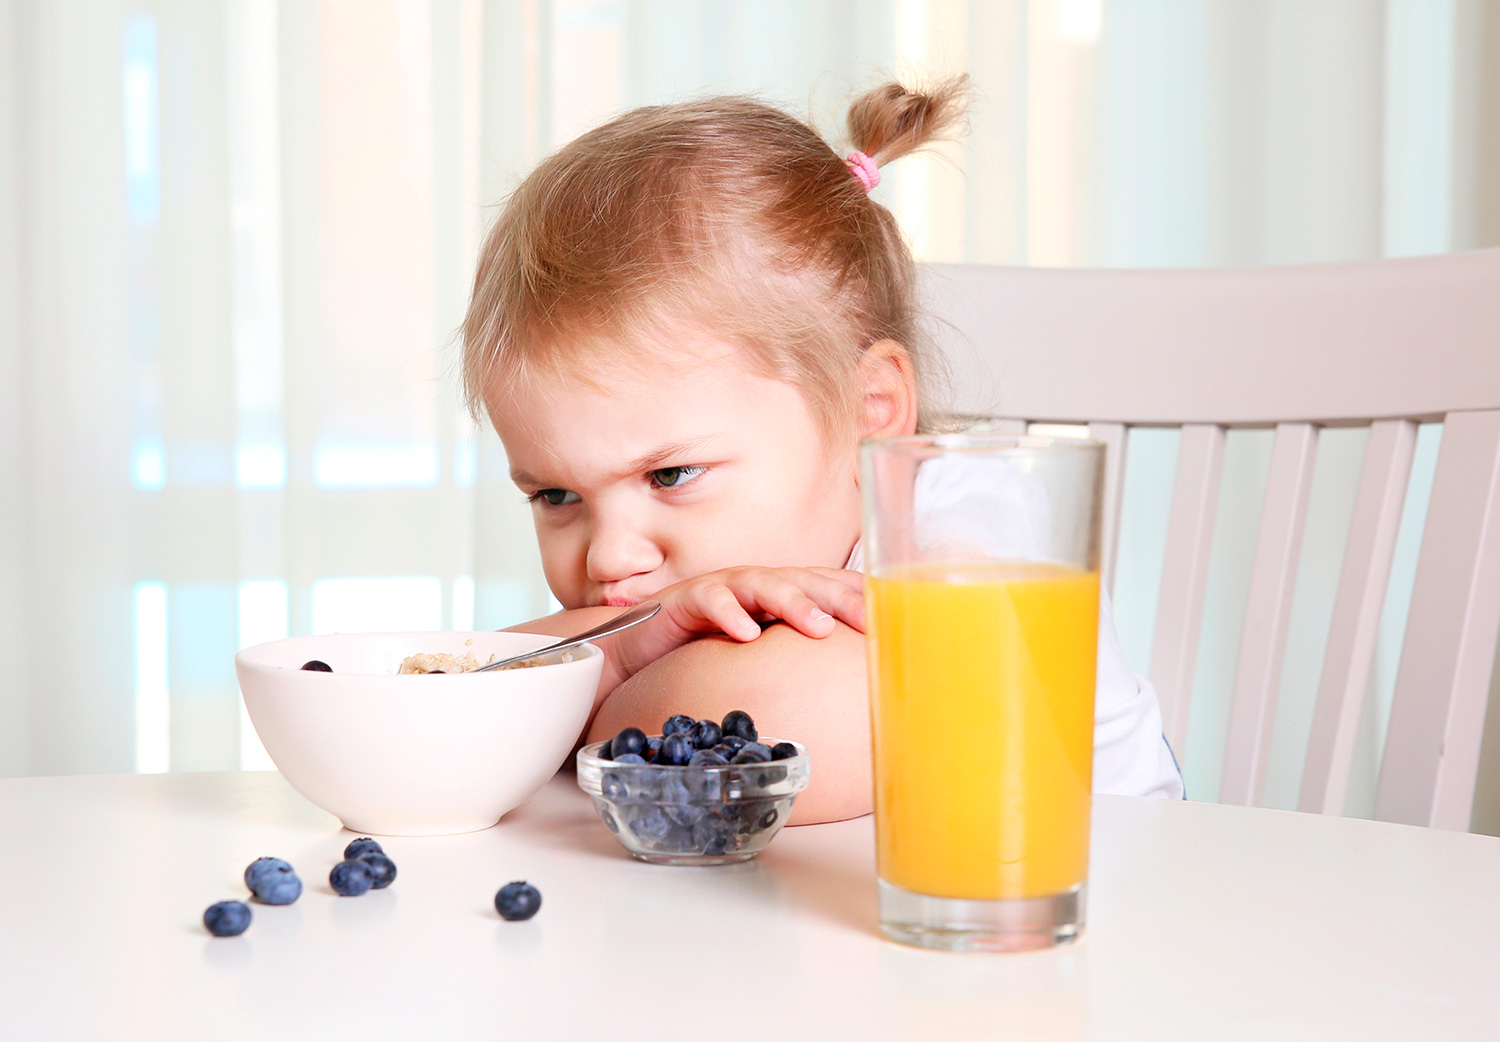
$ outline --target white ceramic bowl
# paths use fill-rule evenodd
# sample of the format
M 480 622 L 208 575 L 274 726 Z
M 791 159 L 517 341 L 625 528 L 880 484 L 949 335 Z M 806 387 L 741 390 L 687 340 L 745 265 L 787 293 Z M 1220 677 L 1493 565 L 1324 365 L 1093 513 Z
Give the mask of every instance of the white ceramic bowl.
M 269 755 L 288 782 L 313 803 L 337 816 L 346 827 L 358 833 L 403 836 L 455 834 L 485 829 L 532 796 L 566 760 L 587 720 L 605 659 L 593 644 L 549 656 L 543 665 L 470 674 L 394 675 L 403 657 L 420 652 L 472 653 L 481 662 L 542 647 L 556 639 L 533 634 L 482 631 L 344 634 L 290 638 L 244 649 L 235 657 L 236 672 L 249 715 Z M 326 662 L 334 672 L 303 671 L 301 665 L 312 658 Z

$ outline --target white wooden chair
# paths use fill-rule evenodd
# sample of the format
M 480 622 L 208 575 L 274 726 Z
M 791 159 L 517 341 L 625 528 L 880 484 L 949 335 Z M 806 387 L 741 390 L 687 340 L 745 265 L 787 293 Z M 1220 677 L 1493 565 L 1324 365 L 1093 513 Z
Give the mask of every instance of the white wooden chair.
M 1160 695 L 1167 737 L 1184 753 L 1226 429 L 1275 428 L 1271 467 L 1258 533 L 1224 755 L 1220 800 L 1254 805 L 1262 791 L 1317 439 L 1322 426 L 1371 426 L 1326 649 L 1299 801 L 1301 810 L 1342 814 L 1359 721 L 1419 423 L 1442 419 L 1444 426 L 1376 791 L 1376 818 L 1456 829 L 1468 829 L 1500 612 L 1500 249 L 1441 256 L 1345 264 L 1196 271 L 1043 269 L 954 265 L 926 265 L 923 278 L 961 413 L 999 417 L 1013 431 L 1030 422 L 1087 424 L 1091 436 L 1108 444 L 1103 562 L 1106 582 L 1112 582 L 1127 433 L 1132 426 L 1180 426 L 1181 434 L 1149 673 Z

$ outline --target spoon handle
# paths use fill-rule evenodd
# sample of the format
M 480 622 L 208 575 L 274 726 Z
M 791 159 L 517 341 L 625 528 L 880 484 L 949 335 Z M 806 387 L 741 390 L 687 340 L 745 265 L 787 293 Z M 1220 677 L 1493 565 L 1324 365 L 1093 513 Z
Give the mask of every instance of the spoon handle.
M 591 640 L 614 634 L 649 619 L 660 611 L 661 606 L 658 602 L 646 601 L 631 607 L 619 615 L 589 630 L 547 646 L 487 664 L 472 672 L 490 671 L 544 654 L 576 646 Z

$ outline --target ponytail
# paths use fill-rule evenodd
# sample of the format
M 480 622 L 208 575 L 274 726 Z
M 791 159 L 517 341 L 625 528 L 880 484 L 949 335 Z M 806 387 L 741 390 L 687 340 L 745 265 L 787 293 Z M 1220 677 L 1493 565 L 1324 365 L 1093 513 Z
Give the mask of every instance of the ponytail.
M 847 118 L 847 129 L 853 147 L 881 165 L 911 153 L 944 136 L 962 122 L 968 91 L 968 75 L 961 75 L 939 83 L 928 89 L 911 89 L 893 81 L 863 94 L 852 103 Z

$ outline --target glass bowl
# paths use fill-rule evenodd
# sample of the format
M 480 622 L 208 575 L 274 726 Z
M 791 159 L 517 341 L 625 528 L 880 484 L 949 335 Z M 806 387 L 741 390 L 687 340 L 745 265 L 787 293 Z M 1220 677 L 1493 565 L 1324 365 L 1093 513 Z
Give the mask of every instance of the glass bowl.
M 654 864 L 707 866 L 740 862 L 756 857 L 786 822 L 796 798 L 809 783 L 810 759 L 804 746 L 793 742 L 797 755 L 779 761 L 715 766 L 660 766 L 652 764 L 623 764 L 599 758 L 602 741 L 584 746 L 577 754 L 578 785 L 591 796 L 604 824 L 633 857 Z M 773 745 L 780 740 L 761 737 L 762 744 Z

